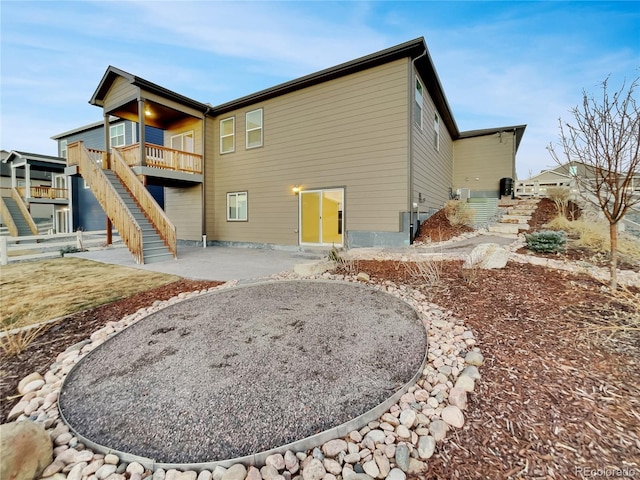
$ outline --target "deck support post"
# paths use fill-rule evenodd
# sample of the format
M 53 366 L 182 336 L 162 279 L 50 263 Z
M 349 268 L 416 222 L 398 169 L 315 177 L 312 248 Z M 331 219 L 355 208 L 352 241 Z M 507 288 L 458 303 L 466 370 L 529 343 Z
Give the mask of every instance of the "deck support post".
M 111 221 L 107 216 L 106 221 L 106 244 L 108 245 L 112 245 L 112 223 Z
M 110 129 L 109 114 L 105 113 L 104 116 L 104 127 L 105 149 L 105 154 L 103 158 L 103 162 L 102 169 L 110 169 L 110 154 L 111 150 L 110 139 Z
M 145 114 L 146 104 L 144 98 L 140 98 L 138 101 L 138 115 L 139 119 L 138 124 L 138 138 L 140 150 L 140 158 L 141 166 L 146 166 L 146 150 L 145 127 Z

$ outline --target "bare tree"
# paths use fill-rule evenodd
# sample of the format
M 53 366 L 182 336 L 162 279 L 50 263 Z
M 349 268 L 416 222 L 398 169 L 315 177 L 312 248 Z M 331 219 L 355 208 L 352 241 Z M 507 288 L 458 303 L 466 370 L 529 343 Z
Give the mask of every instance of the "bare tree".
M 637 183 L 640 178 L 640 111 L 634 95 L 640 81 L 638 77 L 627 88 L 625 84 L 611 95 L 608 91 L 608 79 L 602 83 L 602 97 L 597 99 L 583 90 L 583 104 L 570 110 L 574 120 L 573 124 L 560 121 L 559 147 L 560 153 L 555 151 L 553 144 L 549 145 L 549 151 L 556 162 L 561 165 L 567 163 L 575 165 L 583 164 L 583 168 L 570 168 L 569 172 L 574 178 L 583 198 L 595 204 L 603 213 L 609 223 L 610 239 L 610 249 L 611 289 L 617 289 L 617 249 L 618 223 L 632 206 L 640 204 L 640 192 L 634 192 L 633 180 L 635 175 Z

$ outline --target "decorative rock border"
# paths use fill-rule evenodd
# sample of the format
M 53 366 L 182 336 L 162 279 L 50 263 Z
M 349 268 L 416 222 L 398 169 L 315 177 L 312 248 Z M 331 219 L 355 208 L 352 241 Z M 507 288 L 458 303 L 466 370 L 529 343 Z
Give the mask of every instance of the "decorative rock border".
M 177 302 L 237 284 L 232 282 L 201 292 L 184 293 L 167 301 L 156 301 L 152 305 L 92 333 L 89 339 L 75 344 L 59 355 L 44 377 L 35 372 L 21 380 L 18 387 L 22 399 L 10 412 L 8 420 L 30 420 L 43 424 L 54 444 L 54 460 L 44 471 L 41 478 L 49 480 L 140 480 L 144 478 L 155 480 L 320 480 L 348 479 L 357 480 L 377 479 L 404 480 L 407 474 L 418 474 L 426 470 L 428 460 L 449 430 L 463 427 L 468 394 L 474 390 L 475 381 L 480 378 L 478 367 L 484 363 L 473 334 L 462 322 L 432 303 L 420 292 L 387 281 L 380 284 L 369 283 L 371 287 L 384 291 L 403 299 L 418 312 L 428 332 L 429 339 L 426 365 L 417 381 L 386 412 L 363 428 L 349 432 L 344 438 L 334 439 L 303 452 L 288 451 L 269 455 L 260 469 L 238 463 L 228 467 L 216 466 L 213 470 L 185 471 L 158 468 L 153 472 L 137 462 L 128 462 L 116 455 L 95 453 L 79 441 L 61 419 L 57 406 L 57 399 L 63 380 L 76 362 L 116 333 L 150 314 Z M 323 273 L 304 278 L 356 282 L 358 277 Z M 272 275 L 271 280 L 301 279 L 295 273 Z

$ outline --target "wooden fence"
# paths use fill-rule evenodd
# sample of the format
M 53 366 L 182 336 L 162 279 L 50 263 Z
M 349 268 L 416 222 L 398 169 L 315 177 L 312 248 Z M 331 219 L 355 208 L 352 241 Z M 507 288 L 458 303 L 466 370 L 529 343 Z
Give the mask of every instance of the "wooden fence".
M 105 246 L 107 241 L 106 230 L 98 231 L 66 233 L 47 235 L 23 236 L 16 237 L 0 236 L 0 265 L 6 265 L 12 262 L 60 257 L 65 250 L 89 250 Z M 115 234 L 111 243 L 115 245 L 123 245 L 119 237 Z

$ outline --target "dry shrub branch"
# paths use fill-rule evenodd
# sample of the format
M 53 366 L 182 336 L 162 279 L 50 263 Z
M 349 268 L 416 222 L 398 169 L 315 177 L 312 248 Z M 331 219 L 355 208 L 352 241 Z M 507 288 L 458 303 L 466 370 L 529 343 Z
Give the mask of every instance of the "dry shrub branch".
M 468 226 L 473 224 L 474 220 L 474 211 L 465 203 L 458 200 L 450 200 L 445 204 L 444 209 L 446 217 L 452 226 L 457 226 L 464 225 Z

